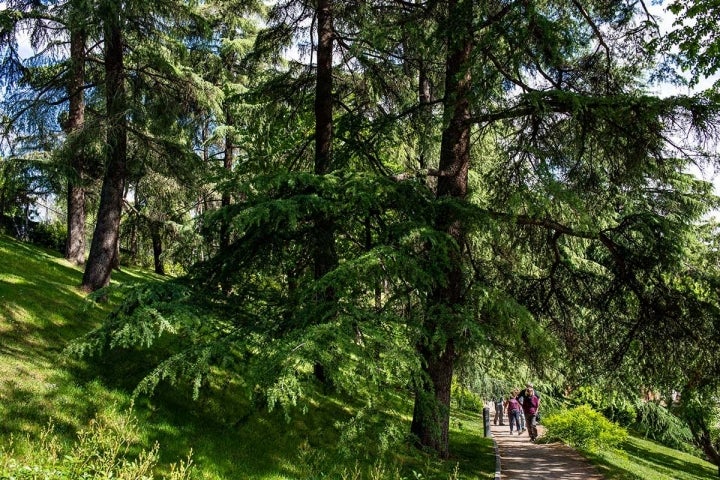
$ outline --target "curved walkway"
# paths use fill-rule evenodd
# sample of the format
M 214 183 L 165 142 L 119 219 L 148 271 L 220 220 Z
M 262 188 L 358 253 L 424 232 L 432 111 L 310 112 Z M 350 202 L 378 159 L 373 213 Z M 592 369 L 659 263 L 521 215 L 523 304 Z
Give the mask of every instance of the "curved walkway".
M 538 479 L 569 479 L 600 480 L 604 478 L 589 462 L 573 449 L 561 443 L 553 443 L 547 444 L 530 442 L 527 431 L 520 435 L 515 432 L 511 435 L 509 431 L 509 426 L 491 426 L 491 431 L 498 448 L 500 471 L 500 479 L 505 480 Z M 538 426 L 539 433 L 542 437 L 542 427 Z

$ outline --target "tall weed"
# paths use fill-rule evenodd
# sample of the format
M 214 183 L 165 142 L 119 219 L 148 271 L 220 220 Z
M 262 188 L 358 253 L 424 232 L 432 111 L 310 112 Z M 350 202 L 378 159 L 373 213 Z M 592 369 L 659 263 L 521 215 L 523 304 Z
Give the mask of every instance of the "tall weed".
M 0 447 L 0 478 L 23 480 L 99 479 L 138 480 L 150 480 L 154 478 L 161 478 L 167 480 L 190 480 L 192 476 L 192 464 L 191 453 L 187 458 L 170 466 L 167 473 L 157 473 L 160 447 L 157 443 L 150 449 L 139 448 L 139 430 L 135 419 L 130 413 L 115 415 L 106 413 L 91 420 L 85 429 L 78 432 L 76 441 L 70 445 L 64 444 L 55 433 L 55 426 L 51 421 L 42 431 L 37 439 L 26 438 L 30 447 L 22 454 L 16 454 L 14 450 L 15 442 L 11 441 L 9 446 Z

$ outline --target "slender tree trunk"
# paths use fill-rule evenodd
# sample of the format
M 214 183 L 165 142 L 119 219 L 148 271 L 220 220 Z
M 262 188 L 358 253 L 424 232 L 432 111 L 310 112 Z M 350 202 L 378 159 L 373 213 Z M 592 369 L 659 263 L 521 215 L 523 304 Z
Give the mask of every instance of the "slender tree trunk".
M 456 353 L 454 337 L 457 333 L 454 328 L 459 322 L 454 321 L 453 316 L 457 315 L 463 300 L 464 277 L 462 267 L 461 249 L 464 233 L 461 219 L 442 213 L 438 217 L 437 228 L 446 232 L 457 241 L 459 248 L 452 254 L 445 285 L 436 289 L 431 296 L 433 307 L 427 323 L 427 343 L 419 347 L 419 352 L 424 362 L 424 379 L 418 383 L 411 432 L 417 436 L 421 446 L 431 448 L 443 458 L 449 457 L 448 433 L 449 429 L 450 390 Z M 449 0 L 450 24 L 456 26 L 448 35 L 448 48 L 445 79 L 445 115 L 449 120 L 442 133 L 437 197 L 447 196 L 462 199 L 467 195 L 467 182 L 470 157 L 470 111 L 468 97 L 471 80 L 468 68 L 473 47 L 472 34 L 472 0 Z M 444 340 L 432 341 L 433 337 Z
M 73 156 L 71 162 L 71 172 L 68 176 L 67 195 L 67 237 L 65 258 L 75 264 L 80 265 L 85 262 L 85 222 L 86 218 L 85 207 L 85 188 L 84 184 L 85 168 L 84 150 L 81 145 L 77 145 L 75 141 L 79 132 L 83 129 L 85 108 L 83 89 L 85 78 L 85 47 L 86 35 L 82 29 L 72 29 L 71 34 L 71 76 L 68 84 L 69 104 L 69 115 L 66 130 L 68 138 L 76 145 L 70 149 Z
M 431 136 L 431 113 L 428 106 L 432 100 L 430 80 L 427 74 L 427 67 L 424 62 L 421 62 L 419 67 L 418 76 L 418 97 L 421 108 L 419 115 L 419 124 L 420 130 L 418 164 L 421 169 L 427 168 L 429 152 L 429 140 Z
M 104 24 L 105 42 L 105 60 L 107 119 L 107 161 L 101 194 L 98 217 L 83 278 L 82 288 L 87 291 L 94 291 L 109 284 L 119 238 L 119 230 L 126 173 L 127 132 L 126 105 L 124 81 L 123 42 L 119 13 L 110 13 Z
M 232 170 L 234 162 L 234 147 L 232 138 L 232 134 L 228 133 L 225 138 L 224 167 L 229 176 Z M 229 226 L 227 221 L 223 220 L 221 224 L 220 239 L 220 249 L 223 250 L 229 246 L 230 242 Z M 221 207 L 228 207 L 231 203 L 231 195 L 227 192 L 223 192 L 221 199 Z M 232 121 L 231 115 L 226 115 L 228 124 L 230 125 Z
M 136 207 L 129 213 L 135 218 L 130 222 L 129 245 L 130 262 L 136 265 L 139 249 L 138 228 L 140 221 L 140 217 L 137 210 L 138 202 L 138 189 L 140 184 L 138 181 L 133 190 L 133 205 Z
M 162 253 L 162 239 L 161 232 L 162 222 L 153 221 L 150 226 L 151 230 L 151 234 L 153 249 L 154 267 L 155 273 L 161 275 L 165 275 L 164 264 L 161 257 Z

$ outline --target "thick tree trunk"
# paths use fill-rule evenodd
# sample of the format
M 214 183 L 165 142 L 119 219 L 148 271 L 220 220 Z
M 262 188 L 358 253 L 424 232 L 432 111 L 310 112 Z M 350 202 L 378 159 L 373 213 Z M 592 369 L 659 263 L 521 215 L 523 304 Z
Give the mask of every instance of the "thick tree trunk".
M 85 161 L 82 146 L 78 145 L 70 148 L 72 156 L 71 166 L 71 172 L 68 176 L 67 209 L 67 236 L 65 258 L 76 265 L 82 265 L 85 261 L 85 222 L 86 218 L 85 207 L 85 188 L 84 184 L 85 168 Z M 85 44 L 86 36 L 83 30 L 75 29 L 71 33 L 71 76 L 68 84 L 69 104 L 69 115 L 66 127 L 66 133 L 72 143 L 77 135 L 83 129 L 85 108 L 83 89 L 85 78 Z
M 317 31 L 318 37 L 316 83 L 316 92 L 314 105 L 315 121 L 315 145 L 314 174 L 323 175 L 331 171 L 333 129 L 332 72 L 332 60 L 334 36 L 333 25 L 333 0 L 318 0 L 317 7 Z M 335 227 L 333 219 L 326 213 L 320 211 L 314 220 L 315 234 L 313 249 L 314 278 L 319 279 L 336 267 L 338 260 L 335 245 Z M 317 362 L 314 366 L 314 376 L 325 385 L 329 383 L 324 365 Z M 332 302 L 335 298 L 335 290 L 331 287 L 327 287 L 318 300 L 322 302 Z
M 437 228 L 447 232 L 457 241 L 459 248 L 452 255 L 445 286 L 438 288 L 432 295 L 432 308 L 427 326 L 427 343 L 419 347 L 419 352 L 424 362 L 425 379 L 417 384 L 412 428 L 412 433 L 416 435 L 422 447 L 430 448 L 444 458 L 449 456 L 448 436 L 450 401 L 450 389 L 456 352 L 454 338 L 457 334 L 453 325 L 461 322 L 447 321 L 457 312 L 463 301 L 464 278 L 462 268 L 461 248 L 464 234 L 461 219 L 454 218 L 449 214 L 439 214 Z M 449 0 L 450 23 L 456 26 L 448 40 L 445 81 L 445 111 L 449 121 L 442 133 L 437 193 L 438 197 L 448 196 L 461 199 L 466 197 L 470 152 L 470 112 L 468 96 L 470 88 L 470 73 L 468 69 L 473 46 L 472 35 L 472 0 Z M 441 342 L 433 342 L 431 338 L 443 338 Z
M 416 436 L 421 447 L 430 449 L 438 454 L 442 458 L 449 458 L 449 421 L 451 386 L 455 356 L 454 342 L 450 339 L 445 346 L 445 351 L 439 352 L 437 348 L 432 346 L 419 349 L 425 365 L 424 372 L 426 376 L 416 387 L 414 408 L 411 432 Z
M 334 34 L 333 29 L 333 23 L 332 0 L 319 0 L 317 10 L 318 39 L 317 56 L 317 69 L 315 107 L 316 128 L 315 133 L 315 151 L 314 172 L 319 175 L 323 175 L 329 172 L 331 167 L 331 152 L 333 132 L 332 71 L 332 58 Z M 337 266 L 337 254 L 335 248 L 334 222 L 325 214 L 320 213 L 315 222 L 314 276 L 317 280 Z M 334 292 L 328 290 L 325 295 L 325 301 L 334 298 Z
M 107 161 L 101 194 L 97 221 L 83 278 L 82 288 L 87 291 L 94 291 L 109 284 L 113 262 L 116 258 L 126 172 L 127 132 L 126 107 L 124 80 L 123 49 L 122 33 L 119 18 L 111 13 L 112 18 L 107 19 L 104 26 L 105 38 L 105 58 L 107 121 Z

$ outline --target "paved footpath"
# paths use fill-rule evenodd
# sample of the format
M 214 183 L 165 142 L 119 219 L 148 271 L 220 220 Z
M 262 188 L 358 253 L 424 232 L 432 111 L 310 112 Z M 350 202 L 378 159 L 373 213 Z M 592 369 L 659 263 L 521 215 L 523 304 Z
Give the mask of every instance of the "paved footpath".
M 500 458 L 500 479 L 505 480 L 538 479 L 569 479 L 600 480 L 605 479 L 590 463 L 573 449 L 561 443 L 531 443 L 527 431 L 518 436 L 515 431 L 511 436 L 507 424 L 504 426 L 491 426 L 491 432 L 497 444 Z M 538 426 L 539 433 L 542 437 L 542 426 Z

